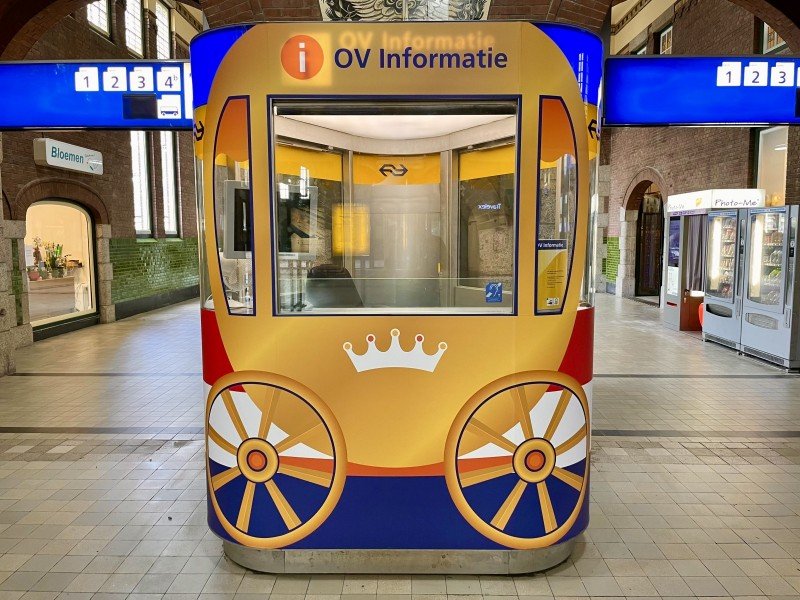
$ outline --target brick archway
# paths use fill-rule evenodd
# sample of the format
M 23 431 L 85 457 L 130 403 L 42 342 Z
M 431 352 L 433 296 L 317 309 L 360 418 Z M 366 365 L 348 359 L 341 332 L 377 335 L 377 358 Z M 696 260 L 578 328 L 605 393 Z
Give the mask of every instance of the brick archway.
M 645 167 L 637 173 L 629 185 L 625 193 L 623 207 L 625 211 L 638 211 L 645 193 L 653 184 L 657 186 L 663 196 L 668 190 L 664 179 L 660 172 L 654 168 L 650 167 Z
M 657 187 L 662 196 L 662 202 L 665 202 L 668 188 L 664 178 L 658 170 L 647 166 L 636 174 L 625 192 L 624 203 L 620 210 L 619 263 L 616 281 L 616 295 L 624 297 L 634 297 L 636 293 L 637 253 L 637 235 L 639 224 L 639 212 L 644 196 L 651 187 Z
M 58 178 L 43 178 L 31 182 L 25 185 L 17 195 L 12 204 L 12 219 L 24 221 L 28 208 L 36 202 L 49 199 L 64 199 L 79 205 L 89 212 L 97 225 L 109 225 L 109 217 L 107 209 L 99 194 L 94 189 L 87 185 L 73 180 Z

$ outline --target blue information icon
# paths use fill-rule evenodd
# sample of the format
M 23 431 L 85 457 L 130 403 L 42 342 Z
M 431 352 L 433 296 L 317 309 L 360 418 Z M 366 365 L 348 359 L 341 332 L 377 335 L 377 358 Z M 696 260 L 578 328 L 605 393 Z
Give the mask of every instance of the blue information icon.
M 485 297 L 487 303 L 501 303 L 503 299 L 502 296 L 502 290 L 503 284 L 499 282 L 495 283 L 487 283 L 485 289 Z

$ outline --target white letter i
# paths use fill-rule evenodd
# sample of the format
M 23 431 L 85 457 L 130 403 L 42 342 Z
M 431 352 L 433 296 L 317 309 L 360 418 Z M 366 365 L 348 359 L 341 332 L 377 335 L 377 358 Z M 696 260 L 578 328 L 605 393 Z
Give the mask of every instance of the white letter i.
M 306 73 L 306 60 L 305 43 L 300 41 L 299 46 L 299 73 Z

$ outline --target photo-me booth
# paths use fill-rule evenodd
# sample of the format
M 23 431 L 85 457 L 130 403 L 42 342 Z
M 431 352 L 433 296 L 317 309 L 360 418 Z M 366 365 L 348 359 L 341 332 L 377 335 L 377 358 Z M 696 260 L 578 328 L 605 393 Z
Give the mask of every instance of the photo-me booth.
M 592 251 L 590 199 L 595 184 L 597 107 L 602 51 L 598 38 L 584 31 L 555 23 L 446 23 L 332 24 L 296 23 L 242 25 L 203 33 L 191 45 L 198 170 L 201 175 L 202 314 L 209 522 L 231 559 L 256 570 L 285 572 L 531 572 L 563 562 L 588 522 L 593 311 L 588 256 Z

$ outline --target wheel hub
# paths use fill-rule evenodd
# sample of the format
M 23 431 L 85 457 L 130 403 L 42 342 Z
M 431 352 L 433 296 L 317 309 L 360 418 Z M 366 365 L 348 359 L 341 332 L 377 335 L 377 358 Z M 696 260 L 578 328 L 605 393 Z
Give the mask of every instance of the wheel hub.
M 237 452 L 237 464 L 245 478 L 256 483 L 263 483 L 272 479 L 277 472 L 280 464 L 280 460 L 276 450 L 268 441 L 258 438 L 251 438 L 243 441 Z
M 517 449 L 513 457 L 513 468 L 517 475 L 523 480 L 529 483 L 538 483 L 546 479 L 552 472 L 555 467 L 556 454 L 553 446 L 548 440 L 541 438 L 534 438 L 524 441 Z

